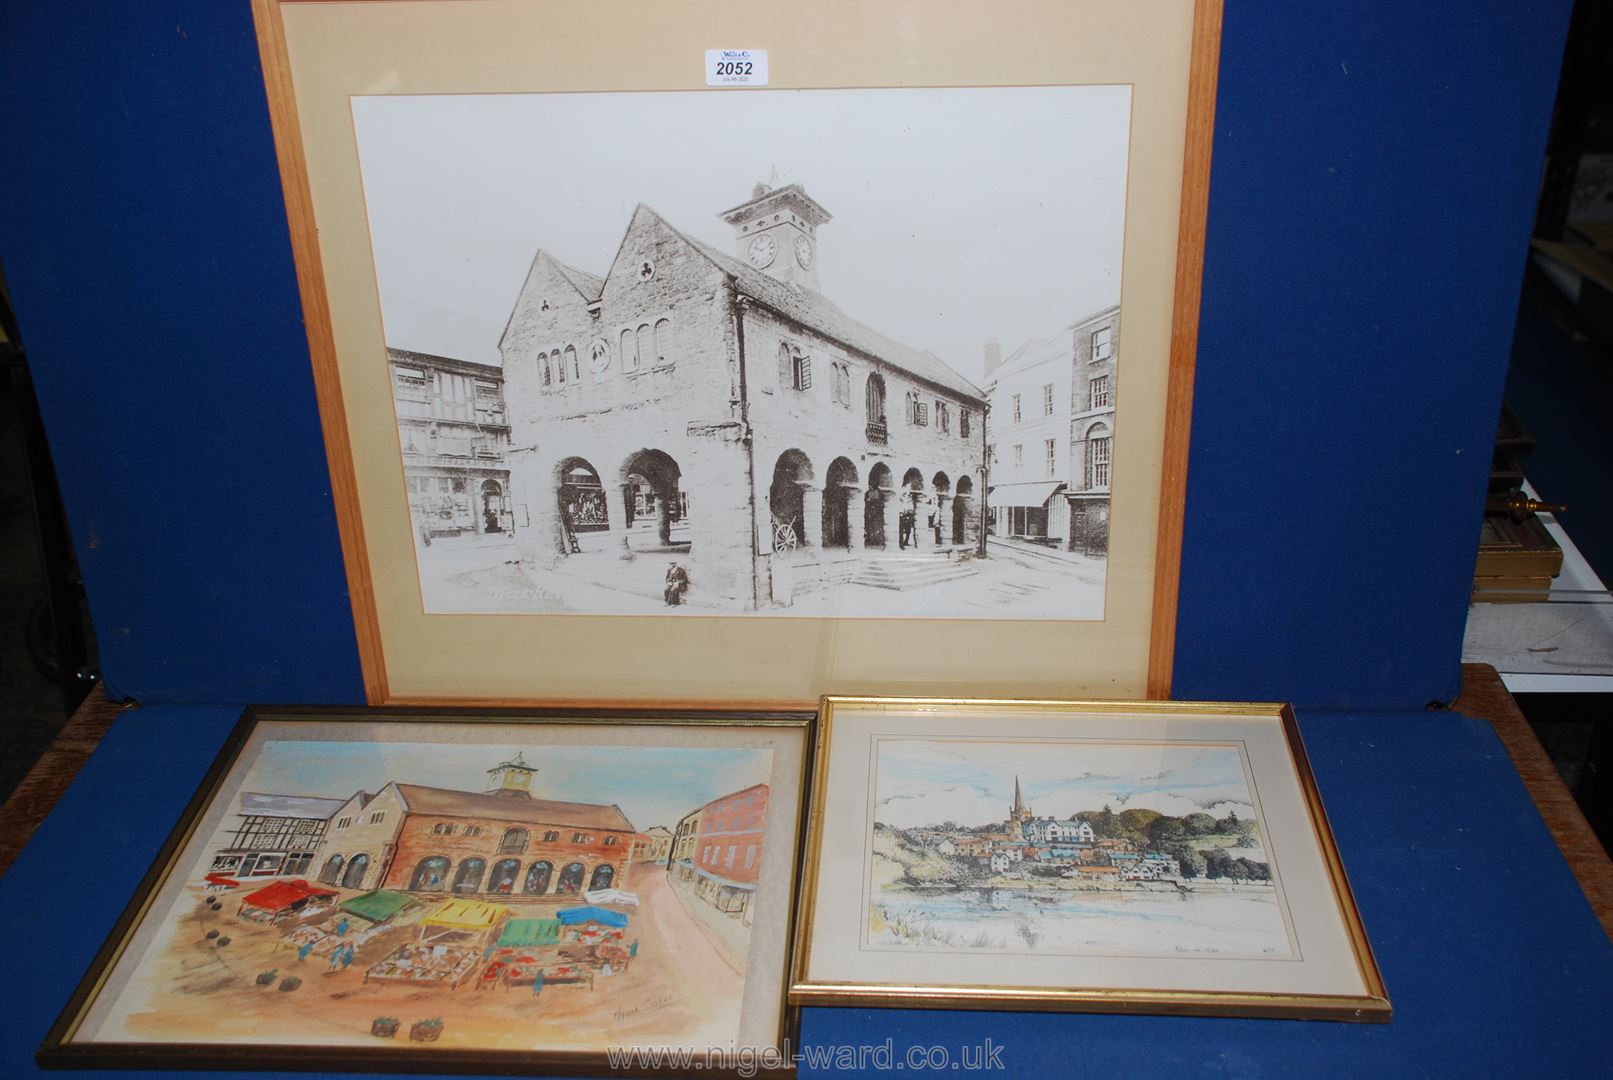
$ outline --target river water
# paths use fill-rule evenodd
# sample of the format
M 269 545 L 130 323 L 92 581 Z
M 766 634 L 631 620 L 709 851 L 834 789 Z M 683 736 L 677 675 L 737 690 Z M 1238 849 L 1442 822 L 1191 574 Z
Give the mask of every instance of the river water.
M 1213 955 L 1280 959 L 1293 955 L 1275 888 L 1255 886 L 1232 891 L 1201 891 L 1186 895 L 1141 890 L 1116 892 L 1049 890 L 884 888 L 875 894 L 871 904 L 888 926 L 868 938 L 872 946 L 1111 955 Z

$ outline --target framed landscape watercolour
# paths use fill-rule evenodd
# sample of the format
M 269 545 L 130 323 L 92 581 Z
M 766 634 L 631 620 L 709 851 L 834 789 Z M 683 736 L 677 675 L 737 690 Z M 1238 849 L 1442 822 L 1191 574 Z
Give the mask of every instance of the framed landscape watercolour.
M 464 713 L 334 709 L 249 711 L 38 1055 L 45 1066 L 185 1066 L 503 1072 L 793 1071 L 782 1058 L 794 1019 L 785 987 L 812 715 L 621 712 Z
M 806 705 L 826 691 L 1168 696 L 1220 1 L 1014 0 L 1001 5 L 829 3 L 795 8 L 713 0 L 658 7 L 588 0 L 331 2 L 256 0 L 257 18 L 368 695 L 372 703 L 648 700 Z M 765 54 L 763 85 L 708 86 L 705 50 L 733 46 Z
M 1390 1006 L 1338 857 L 1290 709 L 1281 705 L 829 698 L 820 713 L 810 831 L 790 998 L 796 1004 L 1143 1012 L 1388 1021 Z

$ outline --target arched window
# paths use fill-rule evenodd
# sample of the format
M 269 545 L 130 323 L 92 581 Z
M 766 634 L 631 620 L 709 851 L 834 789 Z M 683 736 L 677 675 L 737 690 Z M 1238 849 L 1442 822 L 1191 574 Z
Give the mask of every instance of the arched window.
M 638 371 L 640 364 L 640 357 L 637 349 L 636 336 L 632 329 L 625 329 L 621 332 L 620 341 L 621 360 L 623 372 Z
M 1086 488 L 1106 488 L 1110 486 L 1111 466 L 1112 438 L 1108 427 L 1100 422 L 1088 429 L 1086 437 L 1086 468 L 1085 472 Z
M 590 878 L 589 885 L 589 891 L 601 890 L 611 888 L 614 877 L 614 867 L 608 864 L 601 864 L 595 868 Z
M 653 363 L 656 355 L 651 326 L 646 323 L 638 328 L 636 335 L 636 345 L 641 363 L 649 362 Z
M 524 880 L 523 892 L 527 894 L 543 894 L 548 890 L 552 874 L 553 866 L 549 861 L 541 860 L 531 864 Z
M 559 834 L 558 831 L 545 831 L 543 838 L 544 842 L 557 842 L 559 838 Z
M 564 351 L 564 366 L 569 372 L 570 376 L 574 381 L 580 379 L 580 369 L 577 351 L 574 346 L 568 345 Z
M 320 872 L 319 879 L 322 883 L 329 885 L 335 885 L 339 882 L 344 860 L 343 856 L 338 853 L 329 857 Z
M 568 372 L 559 350 L 557 348 L 551 355 L 552 362 L 555 369 L 555 383 L 563 387 L 568 381 Z
M 783 387 L 791 386 L 792 377 L 792 354 L 788 343 L 780 342 L 778 350 L 778 386 Z
M 810 389 L 812 385 L 811 361 L 810 357 L 798 351 L 792 353 L 791 374 L 791 386 L 798 391 L 805 391 Z
M 674 353 L 675 345 L 672 325 L 669 319 L 663 318 L 655 322 L 654 331 L 656 366 L 669 366 L 676 362 Z
M 877 373 L 871 373 L 868 378 L 865 389 L 865 398 L 866 418 L 870 440 L 878 442 L 884 442 L 886 427 L 886 389 L 883 377 Z
M 847 364 L 837 361 L 832 364 L 832 382 L 833 398 L 835 403 L 847 407 L 851 406 L 851 384 L 849 368 Z
M 526 850 L 529 835 L 526 829 L 518 827 L 512 827 L 505 830 L 501 839 L 498 849 L 499 853 L 520 853 Z
M 488 893 L 503 894 L 509 894 L 513 892 L 520 868 L 520 862 L 516 859 L 504 859 L 494 864 L 487 888 Z
M 349 863 L 341 881 L 342 887 L 356 890 L 362 888 L 362 882 L 368 866 L 368 854 L 360 854 L 353 857 Z
M 421 860 L 417 865 L 408 886 L 411 891 L 443 891 L 450 862 L 448 858 L 443 856 L 432 856 Z
M 540 353 L 537 359 L 537 365 L 542 386 L 547 387 L 551 386 L 552 382 L 552 375 L 549 364 L 549 355 L 546 353 Z
M 452 891 L 456 893 L 475 893 L 480 891 L 481 884 L 486 865 L 485 860 L 478 858 L 469 858 L 461 862 L 453 882 Z

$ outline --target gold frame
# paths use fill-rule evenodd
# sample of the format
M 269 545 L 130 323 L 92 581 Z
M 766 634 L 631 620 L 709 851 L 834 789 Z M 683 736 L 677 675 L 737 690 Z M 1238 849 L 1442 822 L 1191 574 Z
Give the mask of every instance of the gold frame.
M 451 1072 L 471 1074 L 616 1075 L 604 1052 L 482 1049 L 448 1050 L 424 1045 L 382 1055 L 364 1046 L 279 1045 L 250 1043 L 72 1042 L 140 927 L 238 761 L 259 721 L 318 723 L 337 721 L 558 725 L 780 728 L 801 731 L 802 743 L 791 860 L 776 1045 L 783 1056 L 798 1043 L 800 1013 L 788 996 L 792 934 L 800 893 L 801 863 L 812 762 L 814 714 L 798 712 L 647 709 L 502 709 L 252 706 L 243 713 L 93 961 L 36 1052 L 41 1068 L 179 1068 L 391 1072 Z M 784 1067 L 750 1069 L 727 1058 L 732 1068 L 705 1067 L 687 1074 L 667 1065 L 648 1074 L 792 1077 L 797 1069 L 786 1057 Z
M 284 16 L 285 9 L 310 6 L 311 0 L 252 0 L 312 361 L 367 701 L 372 704 L 507 706 L 532 700 L 532 690 L 505 687 L 486 692 L 465 688 L 400 689 L 389 674 L 386 642 L 410 635 L 387 631 L 377 595 L 386 577 L 367 539 L 359 471 L 354 461 L 355 440 L 344 399 L 330 288 L 315 220 L 315 197 L 294 86 L 294 67 Z M 1146 630 L 1146 652 L 1124 682 L 1152 698 L 1169 697 L 1173 666 L 1190 423 L 1223 0 L 1181 0 L 1192 20 L 1186 59 L 1186 114 L 1168 333 L 1168 358 L 1163 376 L 1163 426 L 1150 598 L 1138 597 L 1128 608 Z M 811 688 L 772 692 L 756 686 L 725 692 L 723 679 L 708 678 L 683 693 L 680 704 L 710 707 L 811 708 L 820 692 L 854 688 L 859 679 L 835 678 L 825 671 L 810 676 Z M 548 695 L 556 703 L 640 705 L 657 697 L 650 685 L 630 688 L 617 681 L 610 690 L 596 686 Z M 1100 667 L 1064 682 L 1072 691 L 1112 684 L 1113 673 Z M 938 666 L 931 682 L 946 682 L 955 672 Z M 962 20 L 951 33 L 967 37 L 971 23 Z M 902 686 L 864 683 L 867 688 L 900 692 Z M 834 634 L 833 619 L 826 619 L 823 634 Z M 381 8 L 388 0 L 366 0 Z M 729 635 L 743 640 L 743 629 Z
M 789 998 L 794 1005 L 815 1006 L 943 1008 L 1322 1019 L 1342 1021 L 1388 1022 L 1393 1012 L 1337 850 L 1291 706 L 1286 704 L 1141 701 L 896 698 L 827 696 L 821 702 L 814 754 L 812 793 Z M 829 777 L 828 759 L 835 709 L 890 708 L 966 711 L 986 720 L 995 709 L 1029 710 L 1056 718 L 1095 712 L 1132 715 L 1265 716 L 1280 724 L 1312 826 L 1311 833 L 1325 865 L 1332 894 L 1366 992 L 1361 995 L 1087 987 L 1054 988 L 1025 986 L 950 985 L 938 986 L 814 981 L 809 975 L 825 803 Z

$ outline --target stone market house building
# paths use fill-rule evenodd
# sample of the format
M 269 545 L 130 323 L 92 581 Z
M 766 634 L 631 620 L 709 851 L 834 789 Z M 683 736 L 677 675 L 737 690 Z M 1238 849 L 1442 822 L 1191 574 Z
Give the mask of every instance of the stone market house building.
M 635 830 L 618 806 L 539 799 L 530 794 L 536 770 L 519 755 L 488 770 L 487 791 L 476 793 L 393 781 L 376 793 L 357 792 L 333 814 L 319 856 L 319 881 L 356 890 L 383 888 L 409 892 L 531 899 L 616 887 L 632 867 Z
M 1069 503 L 1068 550 L 1107 554 L 1108 541 L 1118 355 L 1119 307 L 1114 305 L 1087 318 L 1072 328 L 1074 353 L 1071 386 L 1070 453 L 1069 479 L 1065 495 Z
M 242 878 L 272 876 L 296 877 L 306 875 L 315 857 L 333 812 L 343 804 L 341 799 L 245 792 L 240 797 L 239 821 L 225 847 L 215 852 L 210 871 Z
M 678 231 L 646 205 L 638 205 L 606 276 L 597 278 L 537 252 L 500 343 L 511 428 L 510 467 L 533 526 L 516 535 L 523 558 L 549 564 L 576 553 L 633 550 L 678 553 L 690 571 L 692 599 L 734 611 L 791 603 L 799 579 L 777 564 L 817 565 L 819 584 L 871 575 L 869 549 L 898 550 L 904 509 L 915 512 L 917 550 L 974 550 L 979 545 L 985 398 L 980 390 L 933 355 L 899 344 L 850 318 L 818 290 L 818 231 L 831 215 L 794 184 L 775 190 L 759 184 L 752 199 L 721 214 L 733 230 L 736 258 Z
M 503 371 L 496 366 L 391 348 L 387 349 L 408 500 L 418 542 L 445 536 L 509 533 L 515 528 L 506 458 L 510 433 L 503 396 Z

